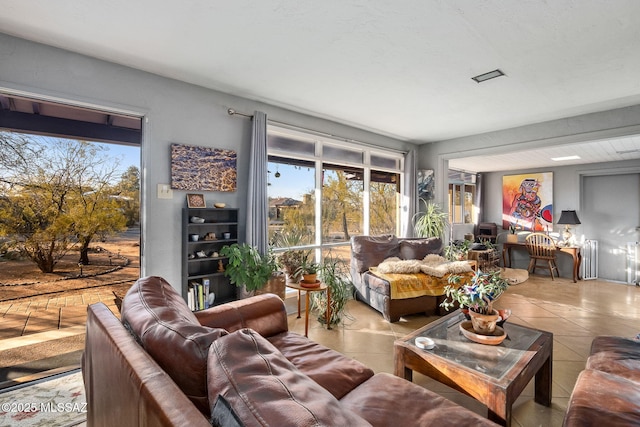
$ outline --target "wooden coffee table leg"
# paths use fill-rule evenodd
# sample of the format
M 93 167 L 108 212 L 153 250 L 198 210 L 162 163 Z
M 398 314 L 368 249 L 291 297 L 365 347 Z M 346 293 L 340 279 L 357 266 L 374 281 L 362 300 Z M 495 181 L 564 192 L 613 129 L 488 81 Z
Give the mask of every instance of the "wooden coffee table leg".
M 404 355 L 406 350 L 403 348 L 395 345 L 394 356 L 394 365 L 395 363 L 394 371 L 394 375 L 395 375 L 411 382 L 413 377 L 413 371 L 405 366 Z
M 511 405 L 506 405 L 505 410 L 505 418 L 503 418 L 499 415 L 490 409 L 488 409 L 488 419 L 498 424 L 503 426 L 510 427 L 511 425 Z
M 551 356 L 548 358 L 535 375 L 535 395 L 534 400 L 538 403 L 547 406 L 551 406 L 552 386 L 552 365 Z

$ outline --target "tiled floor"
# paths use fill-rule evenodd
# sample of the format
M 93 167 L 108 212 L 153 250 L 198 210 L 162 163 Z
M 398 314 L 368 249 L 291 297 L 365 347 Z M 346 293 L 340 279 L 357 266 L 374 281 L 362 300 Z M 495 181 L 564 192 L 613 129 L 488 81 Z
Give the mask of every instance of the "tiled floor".
M 596 280 L 582 281 L 575 283 L 568 279 L 557 279 L 553 281 L 547 276 L 531 276 L 526 282 L 510 287 L 496 304 L 496 308 L 511 308 L 514 314 L 508 321 L 552 332 L 554 336 L 552 404 L 549 408 L 533 402 L 533 383 L 529 384 L 514 405 L 512 426 L 561 426 L 567 403 L 579 372 L 584 368 L 592 340 L 595 336 L 605 334 L 634 337 L 640 332 L 640 288 Z M 378 312 L 360 302 L 351 301 L 348 306 L 347 317 L 344 325 L 327 331 L 314 318 L 310 318 L 309 337 L 314 340 L 356 359 L 371 367 L 374 371 L 393 373 L 393 341 L 435 319 L 422 315 L 407 316 L 396 323 L 387 323 Z M 469 397 L 416 373 L 413 378 L 415 382 L 485 416 L 487 408 Z M 295 315 L 289 315 L 290 330 L 304 334 L 304 317 L 298 320 Z

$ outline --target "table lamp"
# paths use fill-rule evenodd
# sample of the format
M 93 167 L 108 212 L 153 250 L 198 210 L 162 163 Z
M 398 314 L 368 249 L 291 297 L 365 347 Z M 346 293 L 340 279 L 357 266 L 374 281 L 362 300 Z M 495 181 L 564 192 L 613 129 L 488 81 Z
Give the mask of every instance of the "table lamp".
M 570 230 L 570 225 L 577 225 L 581 223 L 577 215 L 575 210 L 563 210 L 557 224 L 565 225 L 565 229 L 562 234 L 563 235 L 563 239 L 566 243 L 570 243 L 571 237 L 572 239 L 572 234 Z

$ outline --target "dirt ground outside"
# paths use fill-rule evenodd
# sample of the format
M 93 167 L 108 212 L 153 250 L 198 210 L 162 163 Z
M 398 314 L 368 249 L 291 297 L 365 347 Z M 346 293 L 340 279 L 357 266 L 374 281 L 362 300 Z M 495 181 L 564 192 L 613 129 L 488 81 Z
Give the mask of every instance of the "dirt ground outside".
M 79 250 L 70 250 L 57 264 L 53 273 L 42 273 L 35 264 L 29 260 L 7 260 L 0 258 L 0 303 L 27 297 L 35 297 L 84 289 L 96 286 L 103 286 L 137 279 L 139 275 L 140 249 L 140 236 L 139 227 L 129 229 L 125 232 L 101 242 L 91 243 L 89 257 L 91 264 L 80 267 L 78 263 L 79 257 Z
M 87 305 L 103 301 L 115 314 L 119 315 L 115 302 L 115 295 L 123 296 L 139 276 L 140 256 L 140 231 L 136 226 L 119 235 L 92 243 L 89 255 L 90 265 L 78 266 L 79 252 L 73 249 L 60 260 L 52 274 L 44 274 L 29 260 L 10 260 L 0 259 L 0 386 L 16 379 L 67 366 L 78 366 L 84 345 L 84 331 Z

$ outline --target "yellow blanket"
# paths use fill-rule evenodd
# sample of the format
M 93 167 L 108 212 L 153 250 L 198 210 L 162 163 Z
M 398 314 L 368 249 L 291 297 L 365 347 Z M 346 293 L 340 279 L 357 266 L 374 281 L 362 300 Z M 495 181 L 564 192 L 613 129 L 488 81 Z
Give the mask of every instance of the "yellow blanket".
M 390 283 L 391 299 L 403 299 L 424 296 L 440 296 L 445 294 L 444 289 L 448 283 L 449 273 L 440 278 L 421 273 L 380 273 L 376 267 L 371 267 L 370 272 L 378 277 L 387 281 Z M 475 274 L 472 272 L 467 272 L 457 274 L 465 278 L 469 279 Z

